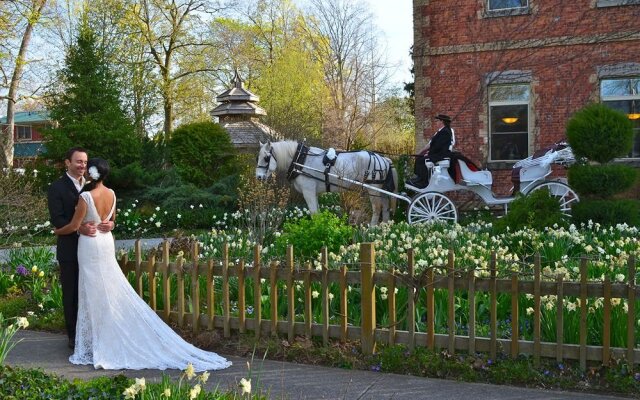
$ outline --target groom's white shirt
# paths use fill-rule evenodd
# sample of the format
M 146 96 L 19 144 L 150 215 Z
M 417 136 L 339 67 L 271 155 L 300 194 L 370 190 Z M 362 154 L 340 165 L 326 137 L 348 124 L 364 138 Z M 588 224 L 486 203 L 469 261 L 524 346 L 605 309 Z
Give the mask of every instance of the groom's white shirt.
M 80 192 L 85 183 L 85 181 L 84 177 L 82 177 L 79 179 L 77 179 L 72 176 L 67 172 L 66 171 L 67 176 L 71 179 L 75 186 L 78 192 Z

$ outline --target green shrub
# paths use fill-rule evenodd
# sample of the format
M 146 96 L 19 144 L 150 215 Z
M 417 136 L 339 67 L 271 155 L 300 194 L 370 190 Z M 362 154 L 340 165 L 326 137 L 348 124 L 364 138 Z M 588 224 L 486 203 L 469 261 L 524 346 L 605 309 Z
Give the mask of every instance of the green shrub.
M 354 229 L 348 225 L 345 218 L 341 218 L 327 211 L 323 211 L 311 216 L 309 219 L 302 219 L 292 222 L 285 222 L 282 233 L 276 240 L 276 244 L 282 251 L 289 244 L 293 245 L 295 254 L 305 257 L 316 257 L 324 245 L 331 251 L 337 253 L 342 245 L 350 243 L 353 237 Z
M 168 147 L 171 161 L 177 169 L 183 179 L 199 187 L 206 187 L 213 184 L 222 177 L 237 173 L 238 169 L 236 153 L 228 134 L 224 128 L 218 124 L 211 122 L 199 122 L 182 125 L 173 131 Z
M 574 114 L 567 124 L 567 137 L 574 153 L 577 158 L 584 158 L 601 163 L 605 163 L 617 157 L 623 156 L 630 152 L 633 142 L 633 133 L 632 124 L 625 115 L 602 104 L 591 104 Z
M 562 225 L 566 225 L 565 217 L 561 212 L 558 199 L 550 194 L 548 190 L 541 189 L 532 192 L 525 196 L 521 196 L 515 199 L 510 205 L 508 213 L 502 218 L 497 220 L 493 227 L 499 232 L 503 232 L 508 228 L 512 230 L 518 230 L 525 227 L 542 230 L 546 227 L 552 226 L 555 224 Z
M 20 296 L 18 297 L 6 297 L 0 298 L 0 313 L 7 319 L 18 317 L 22 317 L 26 315 L 28 310 L 30 310 L 34 308 L 29 299 L 25 296 Z
M 601 200 L 585 199 L 572 206 L 572 217 L 576 223 L 586 223 L 590 220 L 603 225 L 610 226 L 620 223 L 626 223 L 631 226 L 636 226 L 640 225 L 640 201 L 631 199 Z
M 568 169 L 568 177 L 570 186 L 582 196 L 605 198 L 629 189 L 634 185 L 637 177 L 637 170 L 633 167 L 625 165 L 617 164 L 597 165 L 599 166 L 574 164 Z

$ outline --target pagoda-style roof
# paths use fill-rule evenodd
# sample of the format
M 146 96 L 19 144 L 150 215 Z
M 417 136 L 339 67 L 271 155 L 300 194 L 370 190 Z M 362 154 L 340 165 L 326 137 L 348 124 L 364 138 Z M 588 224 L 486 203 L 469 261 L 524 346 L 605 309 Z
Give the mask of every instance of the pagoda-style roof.
M 227 115 L 247 115 L 251 116 L 260 115 L 266 115 L 266 111 L 256 104 L 259 100 L 258 96 L 254 94 L 244 87 L 243 81 L 236 70 L 232 83 L 232 87 L 215 98 L 221 104 L 211 111 L 211 115 L 219 117 Z

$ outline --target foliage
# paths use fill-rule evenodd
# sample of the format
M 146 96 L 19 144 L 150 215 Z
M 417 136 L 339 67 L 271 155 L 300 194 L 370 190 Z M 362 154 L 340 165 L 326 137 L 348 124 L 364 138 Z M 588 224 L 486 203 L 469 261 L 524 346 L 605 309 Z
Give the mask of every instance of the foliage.
M 564 225 L 566 224 L 559 206 L 557 198 L 550 194 L 548 190 L 537 190 L 525 196 L 519 196 L 510 204 L 509 211 L 504 217 L 496 221 L 494 225 L 495 229 L 499 232 L 503 232 L 509 229 L 515 231 L 527 227 L 541 230 L 547 227 L 556 224 Z
M 209 187 L 219 179 L 227 175 L 236 174 L 238 170 L 236 152 L 225 129 L 221 125 L 210 122 L 199 122 L 183 125 L 174 130 L 168 145 L 170 153 L 170 159 L 184 180 L 199 187 Z
M 264 400 L 270 397 L 254 383 L 252 391 L 250 385 L 241 386 L 236 390 L 223 391 L 217 388 L 211 391 L 202 390 L 202 386 L 207 380 L 210 374 L 206 372 L 200 375 L 185 370 L 178 382 L 171 380 L 169 376 L 163 374 L 160 382 L 146 382 L 146 378 L 139 378 L 131 379 L 121 374 L 111 377 L 99 377 L 86 381 L 78 380 L 71 382 L 59 377 L 46 373 L 39 369 L 30 369 L 0 365 L 0 380 L 2 384 L 0 391 L 3 399 L 11 400 L 26 399 L 110 400 L 115 399 L 162 399 L 227 400 L 245 399 L 250 400 Z M 240 383 L 251 381 L 243 378 Z
M 288 184 L 283 184 L 279 183 L 275 180 L 259 181 L 251 171 L 245 171 L 240 178 L 240 183 L 237 189 L 238 193 L 239 219 L 239 224 L 242 229 L 246 229 L 257 242 L 262 244 L 267 236 L 273 233 L 280 228 L 284 220 L 285 216 L 283 211 L 286 207 L 290 192 Z
M 298 221 L 285 223 L 281 235 L 277 237 L 275 242 L 277 248 L 284 249 L 288 244 L 293 245 L 294 252 L 305 257 L 312 257 L 316 256 L 323 246 L 327 247 L 328 251 L 335 252 L 339 251 L 340 247 L 351 241 L 354 233 L 354 229 L 345 223 L 345 218 L 342 219 L 327 211 L 322 211 L 313 215 L 308 219 L 301 219 Z
M 62 161 L 67 150 L 75 145 L 87 148 L 90 157 L 100 157 L 109 161 L 114 175 L 109 180 L 109 184 L 115 187 L 130 186 L 131 182 L 126 180 L 127 176 L 117 173 L 116 170 L 140 160 L 141 140 L 134 134 L 134 128 L 122 109 L 119 89 L 105 57 L 97 43 L 98 38 L 84 19 L 80 26 L 75 42 L 70 48 L 65 60 L 65 66 L 58 75 L 61 91 L 56 93 L 52 93 L 49 107 L 51 118 L 59 123 L 57 127 L 43 130 L 47 151 L 44 156 L 48 159 L 58 162 Z M 115 178 L 123 178 L 123 183 L 118 182 Z
M 602 104 L 591 104 L 576 112 L 567 124 L 567 137 L 576 158 L 584 158 L 601 163 L 606 163 L 617 157 L 623 156 L 630 152 L 633 144 L 633 130 L 631 121 L 622 113 Z
M 23 175 L 12 170 L 7 173 L 0 173 L 0 245 L 5 245 L 12 242 L 16 236 L 30 237 L 48 230 L 49 222 L 45 222 L 48 216 L 46 197 L 40 190 L 34 170 L 27 170 Z
M 593 165 L 581 165 L 577 164 L 569 167 L 568 175 L 569 183 L 573 189 L 582 196 L 593 198 L 605 198 L 629 189 L 633 186 L 637 178 L 637 169 L 630 166 L 619 164 Z
M 622 223 L 632 226 L 640 226 L 640 201 L 636 199 L 585 199 L 577 203 L 572 208 L 572 218 L 577 223 L 586 223 L 590 221 L 601 224 L 605 226 L 612 226 Z
M 0 312 L 0 365 L 4 364 L 7 354 L 20 342 L 12 340 L 19 329 L 26 329 L 29 324 L 25 317 L 16 317 L 14 322 L 8 321 L 15 318 L 4 318 L 2 312 Z

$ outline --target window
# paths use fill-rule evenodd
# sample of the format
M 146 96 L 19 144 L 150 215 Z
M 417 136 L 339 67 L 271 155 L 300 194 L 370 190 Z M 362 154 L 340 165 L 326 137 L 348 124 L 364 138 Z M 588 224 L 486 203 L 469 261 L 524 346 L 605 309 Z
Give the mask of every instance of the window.
M 490 155 L 491 161 L 512 161 L 524 159 L 528 156 L 529 128 L 529 108 L 530 90 L 529 85 L 520 84 L 512 85 L 497 85 L 489 87 Z
M 636 158 L 640 157 L 640 77 L 636 78 L 610 79 L 602 79 L 600 90 L 602 102 L 612 108 L 620 111 L 627 115 L 633 124 L 634 135 L 634 141 L 632 150 L 628 157 Z
M 596 5 L 598 8 L 607 7 L 623 6 L 630 5 L 636 5 L 640 4 L 640 0 L 597 0 Z
M 511 9 L 524 8 L 528 8 L 528 0 L 488 0 L 488 8 L 490 11 L 499 10 Z
M 31 126 L 16 125 L 15 127 L 16 137 L 18 141 L 25 140 L 31 140 L 32 138 L 32 133 Z

